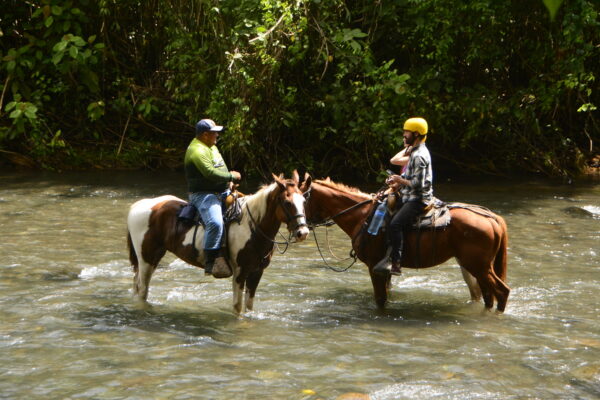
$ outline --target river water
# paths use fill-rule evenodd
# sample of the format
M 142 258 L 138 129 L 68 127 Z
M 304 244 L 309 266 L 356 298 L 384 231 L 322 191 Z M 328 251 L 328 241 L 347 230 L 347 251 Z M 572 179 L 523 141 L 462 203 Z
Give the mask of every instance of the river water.
M 469 303 L 468 291 L 454 260 L 428 270 L 405 270 L 401 277 L 394 277 L 390 304 L 383 313 L 376 310 L 366 267 L 359 263 L 341 274 L 324 267 L 313 238 L 275 255 L 258 288 L 254 311 L 237 318 L 231 311 L 231 281 L 214 279 L 168 254 L 151 281 L 149 299 L 152 309 L 139 309 L 132 300 L 132 273 L 126 253 L 125 220 L 129 205 L 138 199 L 170 193 L 185 197 L 183 180 L 178 173 L 102 173 L 42 174 L 0 173 L 0 399 L 334 399 L 343 398 L 402 399 L 599 399 L 600 391 L 600 184 L 566 184 L 536 181 L 513 183 L 436 183 L 436 195 L 444 200 L 481 204 L 506 217 L 509 229 L 508 283 L 512 289 L 505 314 L 483 311 L 482 303 Z M 316 230 L 320 244 L 328 244 L 336 257 L 345 258 L 350 250 L 348 238 L 336 227 Z M 349 265 L 326 252 L 327 261 L 339 268 Z

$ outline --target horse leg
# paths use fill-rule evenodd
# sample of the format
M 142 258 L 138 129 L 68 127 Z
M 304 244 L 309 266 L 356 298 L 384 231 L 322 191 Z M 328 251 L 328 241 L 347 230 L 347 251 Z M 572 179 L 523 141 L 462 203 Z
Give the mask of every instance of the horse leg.
M 246 309 L 250 311 L 253 310 L 253 302 L 255 295 L 256 289 L 259 283 L 263 273 L 264 269 L 259 269 L 249 274 L 246 279 L 246 283 L 245 302 Z
M 133 288 L 134 294 L 138 299 L 140 301 L 146 303 L 149 289 L 150 280 L 160 261 L 166 252 L 166 249 L 162 247 L 156 247 L 151 250 L 148 250 L 142 246 L 142 255 L 139 259 L 139 264 L 134 276 L 134 281 Z
M 501 312 L 505 309 L 510 289 L 495 273 L 491 265 L 490 268 L 480 277 L 477 279 L 482 290 L 485 307 L 490 310 L 493 307 L 494 299 L 496 299 L 497 305 L 497 311 Z
M 461 266 L 461 272 L 464 280 L 468 287 L 471 297 L 471 301 L 476 301 L 474 302 L 480 301 L 482 297 L 482 293 L 479 285 L 475 277 L 469 273 L 467 269 Z
M 498 277 L 492 269 L 490 275 L 493 281 L 493 287 L 494 295 L 496 299 L 497 303 L 497 307 L 496 308 L 498 312 L 504 312 L 510 291 L 510 288 L 505 284 L 503 280 Z
M 383 277 L 377 274 L 374 274 L 370 269 L 372 285 L 374 290 L 374 295 L 376 304 L 379 309 L 383 309 L 387 301 L 388 294 L 388 290 L 391 285 L 391 277 L 389 276 Z
M 156 265 L 152 265 L 142 260 L 141 260 L 133 278 L 133 290 L 134 294 L 140 302 L 145 303 L 147 300 L 148 293 L 150 280 L 153 273 L 156 268 Z
M 471 262 L 469 263 L 459 261 L 462 270 L 466 271 L 467 274 L 465 279 L 465 272 L 463 272 L 463 277 L 470 289 L 472 298 L 473 298 L 472 286 L 468 283 L 471 281 L 471 283 L 474 287 L 478 287 L 484 302 L 485 308 L 490 310 L 493 306 L 494 296 L 493 290 L 494 284 L 493 279 L 489 274 L 494 272 L 491 266 L 491 262 L 488 262 L 485 267 L 480 263 Z M 476 284 L 472 282 L 469 276 L 474 280 L 476 280 Z M 477 294 L 477 290 L 475 288 L 475 294 Z
M 234 268 L 234 276 L 232 281 L 233 297 L 233 306 L 234 312 L 238 315 L 246 311 L 243 309 L 244 305 L 243 300 L 243 296 L 245 284 L 245 278 L 240 276 L 241 272 L 241 268 Z

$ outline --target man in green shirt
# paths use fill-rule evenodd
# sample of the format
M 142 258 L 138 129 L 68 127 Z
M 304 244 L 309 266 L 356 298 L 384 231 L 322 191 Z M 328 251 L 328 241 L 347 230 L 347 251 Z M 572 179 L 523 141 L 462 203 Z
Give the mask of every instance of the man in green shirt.
M 189 200 L 198 210 L 204 223 L 205 231 L 203 245 L 205 256 L 205 274 L 210 275 L 214 267 L 220 270 L 230 269 L 220 250 L 224 233 L 224 224 L 222 214 L 222 199 L 226 192 L 230 190 L 231 182 L 241 180 L 241 174 L 236 171 L 229 171 L 216 145 L 219 134 L 223 130 L 223 126 L 216 125 L 214 121 L 207 119 L 203 119 L 197 122 L 195 129 L 196 136 L 189 145 L 185 154 L 184 165 L 189 194 Z

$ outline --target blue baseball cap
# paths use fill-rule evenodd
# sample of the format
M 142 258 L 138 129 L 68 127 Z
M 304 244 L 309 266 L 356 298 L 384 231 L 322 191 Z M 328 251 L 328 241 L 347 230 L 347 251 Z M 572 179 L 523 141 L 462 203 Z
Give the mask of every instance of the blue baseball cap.
M 224 127 L 222 126 L 216 125 L 214 121 L 210 119 L 202 119 L 196 123 L 195 128 L 196 134 L 202 133 L 207 131 L 214 132 L 220 132 L 222 131 Z

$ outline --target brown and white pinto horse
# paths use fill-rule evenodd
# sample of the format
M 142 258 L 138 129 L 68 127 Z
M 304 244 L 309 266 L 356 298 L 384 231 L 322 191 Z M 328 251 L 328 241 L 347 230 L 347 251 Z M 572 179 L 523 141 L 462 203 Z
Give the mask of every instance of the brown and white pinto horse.
M 231 222 L 226 230 L 227 236 L 227 258 L 233 270 L 233 308 L 238 313 L 252 309 L 255 292 L 265 268 L 269 265 L 274 247 L 274 239 L 282 223 L 286 223 L 288 229 L 298 242 L 304 240 L 309 233 L 304 212 L 305 199 L 299 188 L 298 173 L 294 171 L 293 179 L 286 179 L 273 175 L 274 182 L 262 188 L 254 194 L 245 196 L 239 222 Z M 155 198 L 139 200 L 131 206 L 127 219 L 129 256 L 135 275 L 133 281 L 133 293 L 139 300 L 146 303 L 150 280 L 162 257 L 169 251 L 189 264 L 203 268 L 205 258 L 202 248 L 204 230 L 199 227 L 193 244 L 194 228 L 177 220 L 177 213 L 186 202 L 174 196 L 168 195 Z M 244 304 L 241 299 L 245 289 L 246 293 Z M 310 181 L 304 185 L 310 187 Z
M 463 277 L 469 288 L 472 300 L 478 300 L 483 296 L 486 309 L 492 308 L 495 298 L 498 311 L 504 311 L 510 291 L 509 287 L 505 284 L 507 271 L 507 244 L 508 240 L 507 227 L 503 218 L 490 212 L 485 215 L 474 212 L 468 209 L 455 208 L 451 211 L 451 222 L 448 227 L 436 230 L 423 230 L 418 234 L 412 231 L 406 235 L 402 261 L 402 266 L 410 268 L 425 268 L 435 266 L 455 257 L 463 272 Z M 335 183 L 328 179 L 311 181 L 307 179 L 310 189 L 306 206 L 307 219 L 313 224 L 331 219 L 352 239 L 352 246 L 358 258 L 368 266 L 374 291 L 376 303 L 381 309 L 386 304 L 391 276 L 383 277 L 372 272 L 373 268 L 384 256 L 386 248 L 385 233 L 381 232 L 376 236 L 369 235 L 366 231 L 366 221 L 371 214 L 375 203 L 373 196 L 347 186 Z M 300 187 L 307 192 L 309 187 Z

